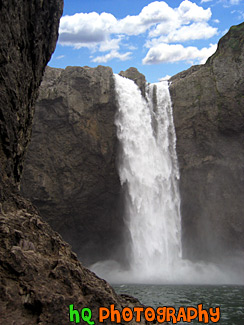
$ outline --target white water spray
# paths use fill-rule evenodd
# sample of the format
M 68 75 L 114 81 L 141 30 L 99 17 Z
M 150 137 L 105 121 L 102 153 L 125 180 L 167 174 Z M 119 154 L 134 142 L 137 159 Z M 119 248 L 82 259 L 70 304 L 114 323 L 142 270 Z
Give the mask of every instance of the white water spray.
M 146 100 L 142 95 L 140 90 L 134 82 L 118 75 L 114 75 L 118 104 L 118 110 L 115 121 L 117 128 L 117 134 L 121 147 L 121 152 L 119 166 L 119 172 L 121 183 L 125 188 L 126 202 L 126 220 L 131 238 L 130 244 L 129 270 L 124 270 L 114 261 L 99 262 L 92 266 L 93 271 L 110 281 L 116 283 L 126 282 L 141 283 L 230 283 L 231 274 L 224 273 L 216 266 L 212 264 L 194 263 L 181 259 L 181 233 L 180 198 L 178 187 L 179 173 L 176 152 L 176 139 L 173 121 L 171 102 L 167 82 L 149 85 Z
M 181 256 L 180 202 L 177 183 L 179 175 L 175 150 L 175 139 L 170 98 L 167 83 L 161 83 L 156 86 L 151 85 L 149 90 L 148 101 L 143 98 L 140 91 L 134 82 L 116 74 L 116 88 L 119 104 L 118 113 L 115 122 L 117 129 L 117 135 L 122 147 L 122 151 L 119 172 L 122 185 L 126 185 L 126 218 L 131 236 L 131 250 L 130 263 L 132 273 L 137 274 L 143 272 L 144 276 L 151 277 L 163 272 L 167 277 L 171 277 L 172 267 Z

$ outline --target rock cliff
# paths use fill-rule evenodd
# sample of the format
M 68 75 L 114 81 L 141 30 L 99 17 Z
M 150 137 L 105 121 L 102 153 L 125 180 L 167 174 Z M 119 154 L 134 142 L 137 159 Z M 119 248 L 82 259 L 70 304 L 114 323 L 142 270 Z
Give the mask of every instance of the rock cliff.
M 45 1 L 34 1 L 32 6 L 23 1 L 14 1 L 2 0 L 0 6 L 0 43 L 1 41 L 0 51 L 0 128 L 0 200 L 5 203 L 10 200 L 13 191 L 18 187 L 23 164 L 23 158 L 26 148 L 31 136 L 31 127 L 35 101 L 38 87 L 41 81 L 45 66 L 49 60 L 56 45 L 56 41 L 58 33 L 58 24 L 62 9 L 62 1 L 54 0 L 49 2 Z M 31 20 L 26 18 L 31 16 Z
M 180 184 L 183 239 L 184 256 L 194 259 L 214 259 L 244 251 L 244 226 L 243 209 L 244 187 L 244 71 L 244 23 L 237 26 L 231 27 L 230 31 L 219 41 L 218 48 L 215 54 L 209 58 L 205 65 L 193 67 L 171 78 L 170 92 L 173 104 L 174 118 L 177 137 L 177 152 L 179 161 L 181 177 Z
M 83 262 L 91 263 L 101 259 L 116 258 L 119 254 L 119 249 L 123 242 L 124 227 L 120 199 L 121 187 L 116 165 L 116 156 L 118 148 L 114 118 L 116 106 L 112 68 L 100 66 L 96 68 L 80 67 L 68 67 L 64 70 L 60 69 L 47 68 L 43 82 L 40 88 L 40 94 L 37 102 L 33 128 L 32 140 L 28 152 L 22 183 L 22 193 L 29 198 L 39 209 L 43 216 L 71 245 Z
M 112 288 L 104 281 L 82 266 L 68 244 L 43 221 L 33 206 L 19 195 L 18 190 L 24 156 L 27 144 L 30 138 L 33 113 L 33 106 L 44 68 L 54 50 L 58 32 L 59 19 L 62 13 L 63 0 L 23 1 L 1 0 L 0 5 L 0 95 L 0 246 L 0 323 L 25 325 L 36 324 L 67 324 L 69 320 L 69 305 L 74 303 L 74 308 L 80 311 L 84 306 L 92 309 L 92 320 L 97 323 L 98 317 L 98 307 L 113 304 L 119 309 L 128 306 L 140 305 L 138 301 L 130 297 L 116 295 Z M 107 145 L 102 143 L 104 156 L 109 155 Z M 75 119 L 78 112 L 74 112 L 71 118 Z M 93 134 L 100 131 L 93 127 Z

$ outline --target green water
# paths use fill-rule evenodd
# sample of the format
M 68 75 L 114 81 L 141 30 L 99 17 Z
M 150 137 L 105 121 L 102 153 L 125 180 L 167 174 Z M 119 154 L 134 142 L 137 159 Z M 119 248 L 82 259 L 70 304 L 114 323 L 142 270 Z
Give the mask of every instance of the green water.
M 199 304 L 203 304 L 203 308 L 207 309 L 211 307 L 220 307 L 220 321 L 216 324 L 225 325 L 244 325 L 244 286 L 207 286 L 185 285 L 127 285 L 113 285 L 116 292 L 131 295 L 139 299 L 142 304 L 153 307 L 154 308 L 166 306 L 172 306 L 177 309 L 182 306 L 186 307 L 190 306 L 195 308 Z M 204 324 L 197 321 L 191 322 L 195 324 Z M 188 323 L 181 322 L 177 324 L 186 324 Z M 213 324 L 211 321 L 209 324 Z

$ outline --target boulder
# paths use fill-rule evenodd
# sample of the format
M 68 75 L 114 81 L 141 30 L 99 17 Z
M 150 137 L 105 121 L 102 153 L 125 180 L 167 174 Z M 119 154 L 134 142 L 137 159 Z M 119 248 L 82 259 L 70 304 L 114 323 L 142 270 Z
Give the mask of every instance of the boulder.
M 146 80 L 145 76 L 141 73 L 135 68 L 134 67 L 131 67 L 126 70 L 127 71 L 122 71 L 118 74 L 126 78 L 133 80 L 137 85 L 141 91 L 142 94 L 145 98 L 145 94 Z

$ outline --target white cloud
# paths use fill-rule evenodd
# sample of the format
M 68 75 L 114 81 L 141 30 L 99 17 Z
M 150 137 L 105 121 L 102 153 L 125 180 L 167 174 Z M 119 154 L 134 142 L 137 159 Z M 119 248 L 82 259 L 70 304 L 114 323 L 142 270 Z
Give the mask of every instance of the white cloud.
M 57 60 L 59 60 L 65 58 L 65 55 L 61 55 L 54 58 Z
M 72 16 L 65 16 L 61 18 L 59 43 L 65 46 L 71 46 L 76 49 L 84 47 L 88 48 L 94 52 L 109 52 L 93 59 L 93 62 L 106 62 L 114 58 L 122 60 L 127 60 L 131 57 L 131 53 L 127 50 L 133 51 L 137 48 L 134 43 L 132 47 L 130 41 L 130 37 L 144 34 L 145 40 L 145 46 L 154 51 L 156 47 L 163 43 L 178 43 L 188 41 L 211 38 L 212 36 L 217 34 L 217 29 L 208 24 L 212 14 L 210 8 L 206 9 L 188 0 L 183 0 L 177 8 L 171 8 L 165 1 L 156 1 L 152 2 L 143 8 L 139 14 L 133 16 L 129 15 L 122 19 L 117 19 L 111 14 L 104 12 L 100 14 L 95 12 L 87 13 L 78 13 Z M 123 54 L 122 47 L 128 51 Z M 234 2 L 239 0 L 230 0 Z M 126 39 L 126 43 L 122 41 Z
M 233 10 L 232 9 L 231 14 L 237 14 L 238 16 L 238 20 L 243 20 L 244 18 L 244 11 L 238 10 Z
M 201 0 L 201 3 L 205 3 L 210 2 L 213 0 Z
M 212 27 L 205 22 L 198 22 L 190 25 L 182 26 L 181 28 L 173 30 L 156 39 L 153 39 L 146 42 L 146 47 L 150 47 L 158 43 L 167 43 L 184 42 L 189 40 L 206 39 L 210 38 L 215 35 L 217 34 L 217 28 Z
M 184 23 L 188 23 L 191 21 L 208 21 L 211 17 L 212 13 L 210 8 L 206 9 L 206 10 L 201 7 L 199 7 L 196 3 L 192 3 L 191 1 L 186 0 L 182 2 L 177 10 L 177 14 L 179 15 L 179 19 Z
M 111 39 L 109 39 L 103 42 L 101 42 L 99 47 L 99 51 L 104 52 L 114 50 L 119 50 L 120 46 L 121 39 L 123 38 L 122 36 L 117 38 Z
M 122 61 L 125 61 L 130 59 L 132 52 L 127 52 L 122 54 L 117 51 L 114 51 L 114 50 L 109 53 L 105 55 L 96 57 L 97 58 L 92 59 L 92 62 L 102 63 L 106 63 L 108 61 L 116 58 Z
M 117 22 L 116 18 L 111 14 L 105 13 L 99 14 L 95 12 L 90 13 L 78 13 L 72 16 L 65 16 L 61 18 L 59 31 L 60 35 L 59 39 L 60 43 L 64 43 L 69 42 L 74 44 L 77 43 L 87 43 L 100 42 L 106 40 L 110 33 L 111 26 Z
M 210 8 L 206 9 L 206 10 L 187 0 L 186 0 L 181 3 L 179 7 L 175 9 L 170 8 L 171 12 L 166 12 L 167 20 L 161 22 L 155 26 L 155 28 L 150 31 L 149 34 L 150 37 L 155 37 L 175 31 L 181 27 L 188 24 L 196 22 L 205 22 L 210 19 L 212 14 Z M 207 23 L 204 24 L 207 26 Z
M 216 44 L 211 44 L 209 48 L 203 48 L 200 50 L 196 47 L 191 46 L 187 47 L 183 47 L 181 44 L 177 44 L 171 45 L 165 43 L 161 43 L 151 48 L 148 52 L 146 56 L 143 60 L 143 64 L 155 64 L 173 62 L 184 61 L 192 63 L 205 63 L 208 57 L 213 54 L 216 50 L 217 46 Z
M 66 16 L 62 17 L 60 22 L 59 37 L 59 44 L 66 46 L 71 46 L 77 49 L 84 47 L 86 47 L 94 50 L 100 44 L 101 51 L 108 50 L 117 49 L 120 38 L 110 40 L 111 28 L 118 20 L 111 14 L 107 13 L 103 13 L 99 14 L 95 12 L 90 13 L 77 13 L 72 16 Z
M 241 0 L 230 0 L 230 4 L 232 5 L 236 5 L 240 4 Z
M 179 7 L 174 9 L 168 6 L 167 2 L 161 1 L 156 1 L 151 3 L 142 9 L 138 16 L 131 16 L 129 15 L 123 19 L 117 20 L 112 14 L 104 13 L 99 14 L 95 12 L 89 13 L 78 13 L 72 16 L 65 16 L 61 18 L 59 34 L 60 32 L 59 43 L 66 45 L 70 45 L 72 44 L 79 47 L 91 44 L 103 42 L 109 40 L 111 35 L 116 34 L 123 34 L 131 36 L 141 34 L 149 30 L 149 37 L 157 37 L 163 33 L 172 32 L 177 29 L 186 24 L 197 22 L 204 22 L 208 21 L 211 16 L 211 12 L 210 8 L 206 9 L 200 7 L 188 0 L 184 0 Z M 208 25 L 205 23 L 205 27 Z
M 174 9 L 170 8 L 166 2 L 162 1 L 155 1 L 143 8 L 139 15 L 135 16 L 131 16 L 129 15 L 123 19 L 119 20 L 113 28 L 113 32 L 117 32 L 124 33 L 128 35 L 138 35 L 143 33 L 147 31 L 152 26 L 161 23 L 166 24 L 171 23 L 176 21 L 177 15 Z
M 238 16 L 239 20 L 243 20 L 244 18 L 244 11 L 239 11 L 239 18 Z
M 222 31 L 221 35 L 224 36 L 228 31 L 228 29 L 224 29 L 226 30 Z
M 163 77 L 162 77 L 159 79 L 157 79 L 161 82 L 162 81 L 167 81 L 173 76 L 167 75 Z
M 216 52 L 217 48 L 217 44 L 210 44 L 210 45 L 207 49 L 206 47 L 201 49 L 200 51 L 199 49 L 199 53 L 197 57 L 197 60 L 199 60 L 199 63 L 202 64 L 206 63 L 207 59 Z
M 227 8 L 231 6 L 240 5 L 243 0 L 219 0 L 219 2 L 223 3 L 223 6 Z

